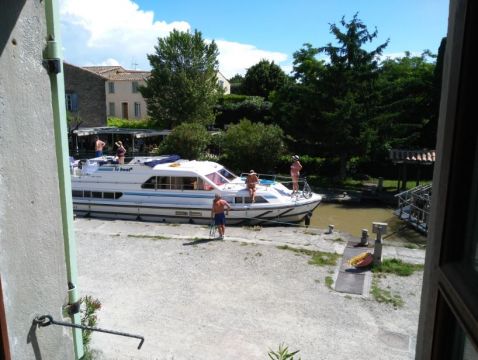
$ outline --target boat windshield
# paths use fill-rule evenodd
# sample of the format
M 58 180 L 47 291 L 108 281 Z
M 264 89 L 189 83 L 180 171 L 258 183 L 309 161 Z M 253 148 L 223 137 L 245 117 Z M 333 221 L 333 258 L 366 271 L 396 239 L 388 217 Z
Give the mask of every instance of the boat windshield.
M 230 181 L 234 180 L 237 176 L 235 175 L 231 172 L 225 168 L 223 168 L 219 170 L 218 173 L 224 177 L 229 181 Z
M 206 179 L 207 178 L 216 185 L 222 185 L 228 183 L 229 181 L 223 176 L 218 172 L 216 172 L 206 175 Z

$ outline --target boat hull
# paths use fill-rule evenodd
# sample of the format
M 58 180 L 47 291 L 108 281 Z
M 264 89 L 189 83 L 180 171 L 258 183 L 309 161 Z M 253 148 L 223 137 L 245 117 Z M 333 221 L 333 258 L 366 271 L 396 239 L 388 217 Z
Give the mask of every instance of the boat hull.
M 159 222 L 191 223 L 198 224 L 209 224 L 211 221 L 211 211 L 210 207 L 203 207 L 167 206 L 140 204 L 125 204 L 109 202 L 77 201 L 73 201 L 73 210 L 77 216 L 87 216 L 103 218 L 133 220 L 139 220 Z M 285 225 L 302 221 L 306 216 L 310 215 L 315 208 L 320 204 L 320 198 L 306 203 L 278 207 L 256 206 L 233 206 L 227 217 L 227 223 L 233 225 L 240 225 L 244 224 Z

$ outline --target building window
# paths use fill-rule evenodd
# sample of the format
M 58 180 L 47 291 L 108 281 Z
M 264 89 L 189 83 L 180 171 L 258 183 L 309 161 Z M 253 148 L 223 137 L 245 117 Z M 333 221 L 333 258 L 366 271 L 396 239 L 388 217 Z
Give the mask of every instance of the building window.
M 109 116 L 116 116 L 115 109 L 115 104 L 114 102 L 110 102 L 109 104 L 109 108 L 108 110 Z
M 115 93 L 115 88 L 114 84 L 115 86 L 114 82 L 109 82 L 108 85 L 109 93 Z
M 218 80 L 218 82 L 220 86 L 220 87 L 224 89 L 225 88 L 224 83 L 224 81 L 222 80 Z
M 67 111 L 72 112 L 78 112 L 78 95 L 75 93 L 66 93 L 65 96 L 66 107 Z
M 141 118 L 141 104 L 136 102 L 134 104 L 134 114 L 136 118 Z
M 139 86 L 137 81 L 133 81 L 132 84 L 132 92 L 134 93 L 138 93 L 138 88 Z

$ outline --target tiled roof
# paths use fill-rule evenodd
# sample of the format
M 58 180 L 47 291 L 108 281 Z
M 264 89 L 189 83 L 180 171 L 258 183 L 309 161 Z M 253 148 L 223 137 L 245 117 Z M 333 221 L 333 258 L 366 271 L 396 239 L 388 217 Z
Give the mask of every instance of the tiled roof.
M 120 69 L 124 71 L 124 69 L 120 66 L 85 66 L 84 69 L 91 71 L 100 75 L 103 75 L 108 72 Z
M 145 71 L 127 70 L 120 66 L 88 66 L 82 68 L 93 72 L 106 78 L 110 80 L 127 80 L 131 81 L 138 80 L 143 80 L 150 76 L 150 72 Z
M 395 149 L 391 149 L 390 152 L 390 159 L 395 163 L 408 163 L 427 164 L 431 164 L 435 162 L 435 150 L 426 150 L 428 149 L 420 150 L 411 150 Z
M 144 80 L 148 77 L 150 76 L 150 72 L 142 71 L 134 71 L 126 70 L 124 71 L 115 71 L 108 73 L 107 77 L 111 80 Z

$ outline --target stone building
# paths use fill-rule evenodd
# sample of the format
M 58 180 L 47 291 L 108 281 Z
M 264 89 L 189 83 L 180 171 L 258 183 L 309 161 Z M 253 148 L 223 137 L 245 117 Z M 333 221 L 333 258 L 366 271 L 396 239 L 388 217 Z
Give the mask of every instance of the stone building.
M 105 86 L 106 78 L 96 73 L 80 67 L 64 62 L 65 94 L 66 109 L 81 121 L 81 127 L 86 127 L 105 126 L 107 118 L 106 109 L 106 103 Z M 77 124 L 70 124 L 74 126 Z

